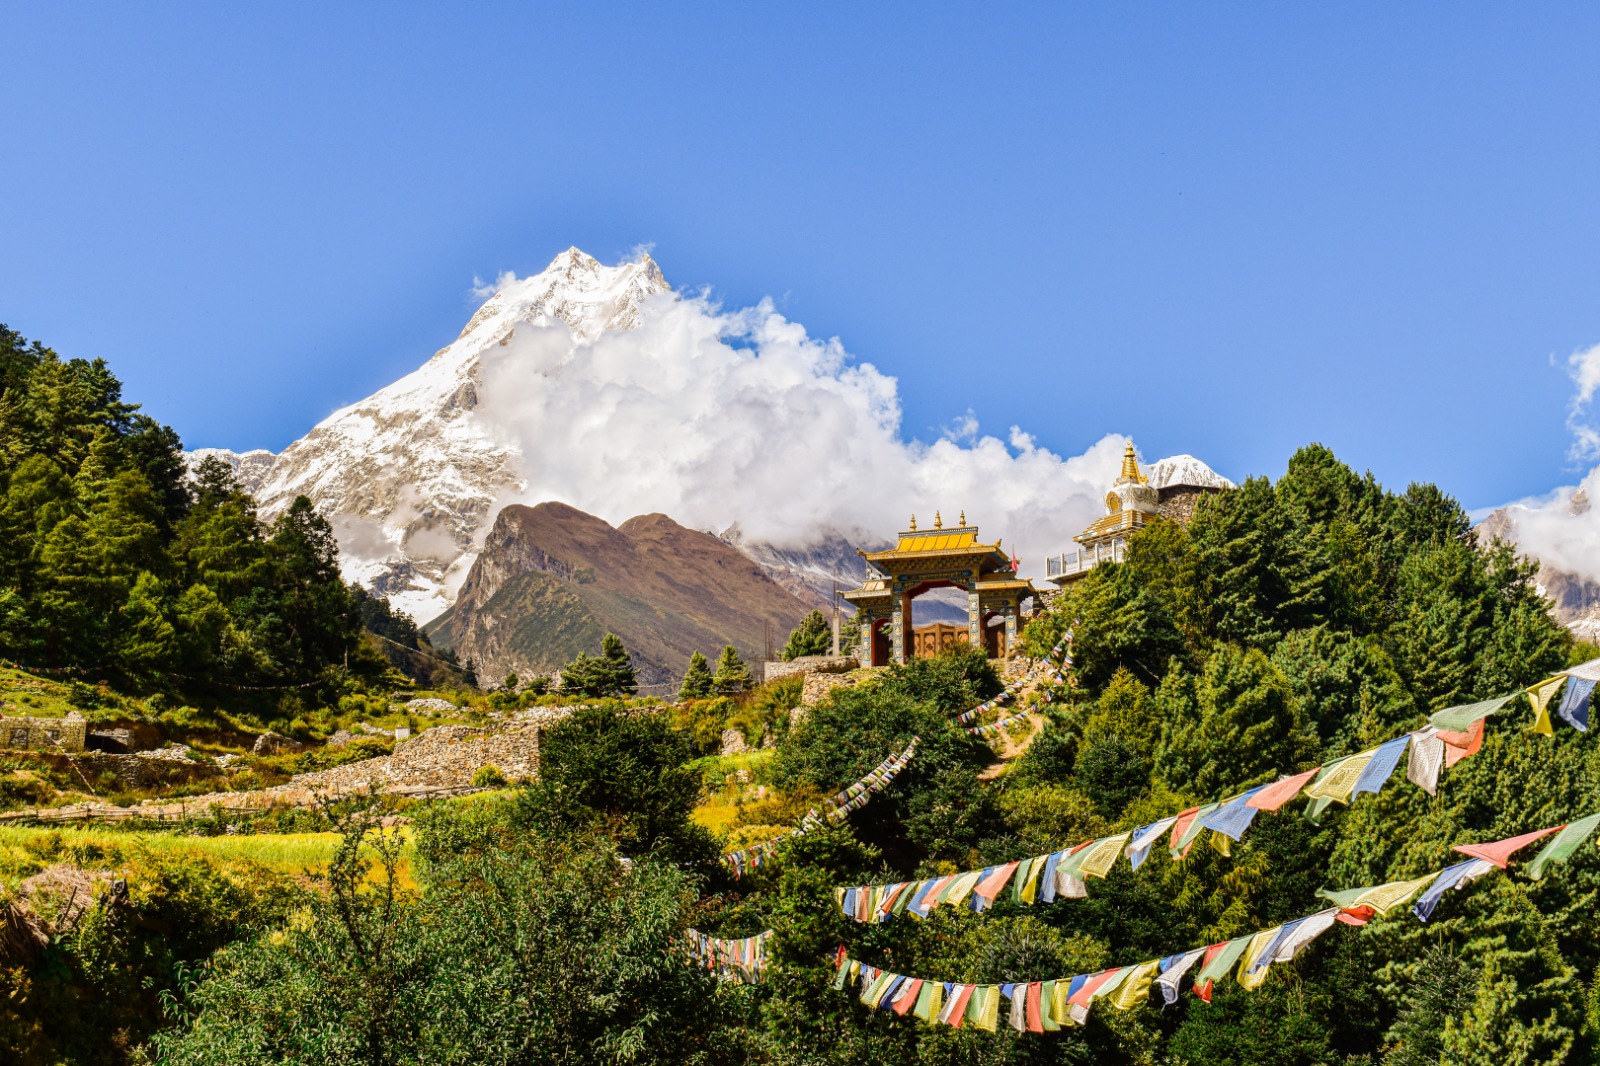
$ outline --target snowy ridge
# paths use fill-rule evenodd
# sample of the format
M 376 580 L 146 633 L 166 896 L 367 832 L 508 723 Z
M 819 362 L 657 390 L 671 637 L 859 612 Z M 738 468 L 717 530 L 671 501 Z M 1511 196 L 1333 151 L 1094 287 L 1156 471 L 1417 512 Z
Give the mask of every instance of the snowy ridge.
M 577 339 L 592 340 L 602 333 L 636 326 L 642 300 L 670 289 L 655 263 L 646 257 L 610 268 L 572 247 L 540 273 L 520 280 L 508 277 L 473 316 L 453 343 L 435 353 L 423 366 L 367 398 L 335 412 L 278 455 L 256 489 L 264 517 L 272 518 L 301 494 L 308 495 L 335 525 L 348 577 L 373 587 L 420 621 L 432 618 L 448 606 L 453 588 L 471 565 L 475 541 L 499 500 L 525 489 L 518 450 L 476 415 L 482 354 L 507 341 L 518 326 L 565 326 Z
M 1158 488 L 1180 485 L 1208 488 L 1235 488 L 1234 483 L 1214 471 L 1203 461 L 1191 455 L 1179 454 L 1158 461 L 1147 468 L 1147 476 L 1150 483 Z

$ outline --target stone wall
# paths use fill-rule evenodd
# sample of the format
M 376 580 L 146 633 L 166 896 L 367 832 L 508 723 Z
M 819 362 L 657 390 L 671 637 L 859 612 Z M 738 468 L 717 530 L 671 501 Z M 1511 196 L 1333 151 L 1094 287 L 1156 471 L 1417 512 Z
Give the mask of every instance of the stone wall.
M 805 656 L 789 661 L 774 660 L 759 664 L 763 683 L 798 674 L 841 674 L 857 669 L 860 662 L 853 656 Z
M 1176 485 L 1160 489 L 1159 515 L 1187 526 L 1192 519 L 1199 499 L 1204 496 L 1216 493 L 1217 489 L 1183 485 Z
M 0 749 L 82 752 L 85 747 L 87 723 L 83 716 L 74 711 L 64 718 L 38 718 L 0 715 Z

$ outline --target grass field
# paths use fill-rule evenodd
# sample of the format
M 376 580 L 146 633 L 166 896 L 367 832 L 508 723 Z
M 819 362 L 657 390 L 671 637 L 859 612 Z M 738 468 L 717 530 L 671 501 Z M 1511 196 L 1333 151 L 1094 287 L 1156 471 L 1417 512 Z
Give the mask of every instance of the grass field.
M 313 874 L 323 870 L 337 847 L 339 836 L 331 832 L 198 837 L 156 832 L 133 832 L 87 827 L 59 828 L 0 826 L 0 882 L 13 883 L 55 863 L 67 863 L 89 869 L 111 869 L 142 852 L 160 858 L 189 858 L 218 863 L 243 862 L 291 875 Z M 407 846 L 400 870 L 401 883 L 410 883 L 410 829 L 403 826 L 396 830 L 406 838 Z

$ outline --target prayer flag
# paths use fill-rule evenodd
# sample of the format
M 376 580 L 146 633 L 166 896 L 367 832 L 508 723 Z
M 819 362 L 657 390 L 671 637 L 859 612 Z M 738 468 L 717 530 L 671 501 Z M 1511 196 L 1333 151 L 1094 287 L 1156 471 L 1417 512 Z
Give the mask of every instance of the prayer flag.
M 1493 714 L 1518 694 L 1514 692 L 1503 696 L 1474 703 L 1452 707 L 1436 712 L 1429 717 L 1429 723 L 1437 729 L 1446 732 L 1459 732 L 1468 730 L 1473 724 Z
M 1041 1008 L 1042 988 L 1042 982 L 1033 982 L 1026 985 L 1025 1002 L 1025 1022 L 1027 1030 L 1036 1033 L 1042 1033 L 1045 1029 Z
M 1039 1007 L 1041 1024 L 1044 1031 L 1057 1031 L 1063 1026 L 1056 1016 L 1057 990 L 1065 983 L 1055 980 L 1041 982 Z
M 1321 771 L 1319 767 L 1280 780 L 1257 790 L 1247 798 L 1246 805 L 1258 810 L 1276 811 L 1285 803 L 1297 796 L 1307 783 Z
M 973 895 L 984 900 L 988 905 L 992 905 L 1008 881 L 1019 866 L 1019 862 L 1012 862 L 998 867 L 993 867 L 986 871 L 973 890 Z
M 1597 681 L 1573 675 L 1569 680 L 1556 714 L 1580 732 L 1587 732 L 1591 697 Z
M 1161 988 L 1164 1004 L 1169 1006 L 1177 1001 L 1179 994 L 1179 983 L 1186 972 L 1207 953 L 1203 947 L 1178 955 L 1169 956 L 1160 961 L 1160 973 L 1155 982 Z
M 1565 862 L 1585 839 L 1592 835 L 1600 824 L 1600 812 L 1569 824 L 1541 850 L 1525 869 L 1530 879 L 1541 880 L 1546 865 L 1552 862 Z
M 1285 931 L 1270 949 L 1272 962 L 1289 962 L 1308 944 L 1333 926 L 1340 913 L 1337 908 L 1331 908 L 1283 927 Z
M 1055 871 L 1061 859 L 1065 857 L 1066 852 L 1056 852 L 1044 857 L 1042 867 L 1038 897 L 1040 902 L 1049 903 L 1054 901 L 1056 892 Z
M 998 986 L 981 986 L 974 998 L 979 994 L 983 996 L 981 1004 L 977 1009 L 975 1016 L 971 1019 L 974 1027 L 991 1032 L 996 1031 L 1000 996 Z M 969 1004 L 969 1014 L 974 1011 Z
M 1430 795 L 1436 795 L 1438 776 L 1444 760 L 1444 742 L 1440 740 L 1434 727 L 1428 726 L 1409 734 L 1413 740 L 1408 761 L 1407 778 Z
M 939 1016 L 939 1021 L 958 1028 L 963 1025 L 974 990 L 974 986 L 966 984 L 957 984 Z
M 1204 818 L 1220 805 L 1216 803 L 1211 803 L 1180 814 L 1178 823 L 1174 826 L 1169 851 L 1174 860 L 1180 860 L 1186 856 L 1191 846 L 1202 830 Z M 1184 814 L 1190 815 L 1189 821 L 1184 821 Z
M 1480 719 L 1471 725 L 1465 733 L 1454 733 L 1441 730 L 1436 735 L 1444 744 L 1444 766 L 1452 767 L 1461 760 L 1478 752 L 1482 746 L 1485 729 L 1485 719 Z
M 1089 877 L 1102 878 L 1107 876 L 1130 836 L 1127 832 L 1098 840 L 1089 848 L 1084 851 L 1083 856 L 1078 865 L 1077 876 L 1085 879 Z
M 924 979 L 914 978 L 909 981 L 900 992 L 893 1003 L 893 1011 L 901 1016 L 907 1015 L 916 1004 L 925 984 Z
M 1557 832 L 1565 827 L 1564 825 L 1529 833 L 1491 843 L 1458 845 L 1451 849 L 1462 854 L 1487 860 L 1499 868 L 1504 869 L 1515 852 L 1544 837 Z
M 1484 858 L 1474 858 L 1456 864 L 1442 871 L 1417 900 L 1412 909 L 1417 918 L 1422 921 L 1428 921 L 1442 896 L 1452 888 L 1461 887 L 1495 868 L 1494 864 Z
M 1133 869 L 1137 870 L 1147 857 L 1156 840 L 1177 822 L 1179 816 L 1173 816 L 1139 828 L 1133 831 L 1125 852 Z
M 1550 700 L 1566 680 L 1567 674 L 1559 674 L 1526 690 L 1535 715 L 1535 721 L 1531 727 L 1532 731 L 1547 736 L 1554 735 L 1550 716 L 1549 705 Z
M 1351 793 L 1362 773 L 1373 758 L 1377 748 L 1343 758 L 1326 769 L 1304 791 L 1305 796 L 1348 804 Z
M 1281 926 L 1255 933 L 1249 937 L 1244 951 L 1241 956 L 1236 979 L 1241 986 L 1248 990 L 1256 990 L 1265 979 L 1270 960 L 1270 956 L 1257 968 L 1254 963 L 1278 937 L 1282 928 Z
M 1409 745 L 1411 735 L 1405 734 L 1378 747 L 1358 778 L 1351 792 L 1351 798 L 1364 793 L 1377 793 L 1384 787 Z
M 1398 881 L 1372 887 L 1335 892 L 1319 889 L 1316 895 L 1330 900 L 1342 908 L 1368 907 L 1379 914 L 1384 914 L 1394 907 L 1407 901 L 1437 877 L 1437 872 L 1412 881 Z
M 1123 980 L 1111 999 L 1111 1004 L 1120 1011 L 1126 1011 L 1147 1000 L 1152 981 L 1159 966 L 1159 961 L 1150 961 L 1135 966 Z
M 1263 786 L 1248 791 L 1227 801 L 1205 817 L 1199 820 L 1201 825 L 1235 841 L 1239 840 L 1259 812 L 1259 808 L 1249 806 L 1248 801 L 1262 790 Z

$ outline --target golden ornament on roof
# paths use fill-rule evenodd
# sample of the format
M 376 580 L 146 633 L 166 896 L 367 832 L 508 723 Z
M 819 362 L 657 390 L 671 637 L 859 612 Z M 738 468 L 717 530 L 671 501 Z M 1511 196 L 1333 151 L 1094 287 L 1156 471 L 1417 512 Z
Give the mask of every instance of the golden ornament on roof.
M 936 509 L 936 513 L 934 526 L 935 530 L 942 529 L 942 517 L 940 512 Z

